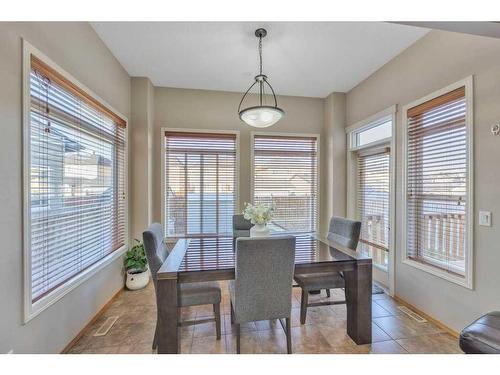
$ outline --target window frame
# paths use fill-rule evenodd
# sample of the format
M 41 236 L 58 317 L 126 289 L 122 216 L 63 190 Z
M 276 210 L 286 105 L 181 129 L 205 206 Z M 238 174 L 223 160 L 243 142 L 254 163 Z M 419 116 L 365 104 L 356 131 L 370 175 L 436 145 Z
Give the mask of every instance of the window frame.
M 23 109 L 22 121 L 23 141 L 23 284 L 23 324 L 27 323 L 105 267 L 123 255 L 129 247 L 129 220 L 128 215 L 129 211 L 128 160 L 128 118 L 115 109 L 104 100 L 24 39 L 23 40 L 23 75 L 22 79 Z M 31 148 L 30 95 L 31 54 L 36 57 L 63 76 L 68 80 L 125 121 L 125 166 L 124 170 L 125 208 L 125 244 L 76 275 L 72 277 L 43 297 L 32 303 L 31 248 L 31 202 L 30 198 Z
M 389 289 L 390 296 L 395 294 L 395 285 L 396 241 L 397 224 L 396 221 L 396 190 L 397 192 L 396 179 L 397 154 L 396 145 L 397 126 L 396 115 L 399 106 L 394 104 L 346 128 L 347 148 L 347 216 L 355 220 L 357 216 L 357 179 L 358 175 L 357 164 L 357 155 L 359 151 L 381 149 L 379 148 L 390 147 L 390 187 L 391 191 L 389 199 L 390 209 L 390 235 L 389 239 L 390 243 L 388 262 L 387 268 L 374 264 L 373 267 L 388 273 Z M 359 146 L 355 143 L 357 134 L 365 130 L 370 129 L 390 120 L 392 122 L 391 136 L 386 138 Z
M 235 178 L 235 213 L 240 212 L 240 203 L 239 199 L 240 195 L 240 131 L 234 130 L 223 130 L 183 128 L 161 127 L 160 131 L 161 149 L 161 225 L 164 230 L 166 227 L 166 213 L 165 209 L 166 207 L 165 196 L 166 180 L 165 161 L 166 163 L 165 155 L 166 151 L 165 144 L 165 132 L 171 132 L 195 133 L 218 134 L 232 134 L 236 136 L 236 140 L 235 145 L 236 149 Z M 180 238 L 179 236 L 168 237 L 172 239 Z
M 402 263 L 461 286 L 473 290 L 473 259 L 474 217 L 473 184 L 474 186 L 473 146 L 474 142 L 473 135 L 473 75 L 468 77 L 418 99 L 403 106 L 401 116 L 402 130 L 402 145 L 403 149 L 402 170 L 402 183 L 401 196 L 403 221 L 402 225 L 401 248 Z M 466 199 L 467 203 L 466 212 L 466 241 L 464 277 L 452 274 L 434 266 L 413 260 L 408 257 L 407 240 L 407 208 L 408 166 L 408 160 L 407 156 L 408 148 L 408 135 L 407 128 L 408 124 L 407 111 L 411 108 L 464 86 L 465 88 L 466 114 L 465 118 L 466 124 L 466 156 L 467 160 L 466 187 Z
M 250 199 L 253 205 L 254 203 L 254 193 L 255 171 L 254 155 L 255 143 L 255 136 L 266 136 L 289 137 L 308 137 L 315 138 L 317 148 L 316 152 L 317 166 L 316 184 L 317 188 L 317 217 L 315 218 L 316 234 L 317 236 L 320 232 L 321 200 L 321 187 L 320 183 L 321 179 L 321 138 L 320 134 L 314 133 L 294 133 L 280 132 L 250 131 L 250 167 L 251 171 L 250 184 Z

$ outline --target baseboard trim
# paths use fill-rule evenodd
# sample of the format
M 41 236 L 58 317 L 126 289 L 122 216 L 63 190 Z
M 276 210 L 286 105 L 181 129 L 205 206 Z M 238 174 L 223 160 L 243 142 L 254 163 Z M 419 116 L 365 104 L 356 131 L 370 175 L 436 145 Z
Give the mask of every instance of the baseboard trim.
M 65 347 L 60 354 L 65 354 L 69 352 L 69 351 L 83 335 L 86 330 L 93 324 L 97 321 L 104 312 L 118 297 L 123 291 L 125 287 L 122 287 L 111 297 L 109 301 L 105 303 L 93 317 L 79 332 Z
M 423 317 L 443 330 L 451 335 L 456 338 L 459 338 L 459 333 L 449 327 L 440 321 L 434 318 L 426 313 L 420 309 L 409 303 L 400 297 L 396 295 L 393 296 L 394 300 L 398 303 L 407 307 Z

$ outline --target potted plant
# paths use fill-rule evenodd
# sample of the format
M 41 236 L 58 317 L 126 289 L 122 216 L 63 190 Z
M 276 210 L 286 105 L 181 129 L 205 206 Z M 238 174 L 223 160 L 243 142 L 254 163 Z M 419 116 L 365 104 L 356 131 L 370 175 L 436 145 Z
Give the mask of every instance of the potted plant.
M 144 248 L 143 243 L 136 239 L 136 243 L 131 249 L 126 252 L 125 261 L 126 275 L 126 287 L 131 290 L 136 290 L 144 288 L 149 282 L 149 273 L 147 264 L 147 260 Z
M 262 237 L 269 236 L 270 230 L 266 225 L 273 219 L 274 205 L 270 205 L 260 204 L 254 205 L 248 203 L 247 202 L 243 213 L 245 219 L 250 220 L 254 225 L 250 230 L 250 237 Z

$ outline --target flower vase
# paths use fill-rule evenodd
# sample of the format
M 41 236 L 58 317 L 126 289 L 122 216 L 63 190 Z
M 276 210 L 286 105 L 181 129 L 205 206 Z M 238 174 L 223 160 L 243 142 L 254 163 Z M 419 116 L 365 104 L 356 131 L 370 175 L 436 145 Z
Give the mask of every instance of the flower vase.
M 270 235 L 270 230 L 267 226 L 266 224 L 255 224 L 250 230 L 250 237 L 266 237 Z

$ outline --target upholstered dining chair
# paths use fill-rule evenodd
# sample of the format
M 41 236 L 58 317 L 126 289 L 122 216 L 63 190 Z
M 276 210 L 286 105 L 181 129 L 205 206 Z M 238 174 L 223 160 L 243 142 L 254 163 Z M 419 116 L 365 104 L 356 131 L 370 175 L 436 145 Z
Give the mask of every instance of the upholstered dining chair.
M 307 307 L 341 304 L 345 304 L 346 300 L 340 301 L 329 301 L 309 303 L 308 299 L 310 291 L 318 291 L 325 289 L 328 297 L 330 297 L 330 289 L 343 288 L 345 293 L 345 283 L 343 273 L 339 272 L 324 272 L 326 273 L 304 274 L 295 275 L 294 279 L 298 285 L 302 288 L 301 299 L 301 305 L 300 320 L 301 324 L 305 324 L 307 311 Z M 361 222 L 339 217 L 331 217 L 329 225 L 329 231 L 327 239 L 331 241 L 336 242 L 350 249 L 356 250 L 359 239 L 361 227 Z
M 243 214 L 236 214 L 238 215 L 233 215 L 233 239 L 235 239 L 239 237 L 249 237 L 250 235 L 250 230 L 253 226 L 253 225 L 250 220 L 245 219 Z
M 201 282 L 197 283 L 192 283 L 180 284 L 179 291 L 179 306 L 182 307 L 204 305 L 209 304 L 213 305 L 214 317 L 209 319 L 204 319 L 203 322 L 215 321 L 216 325 L 216 332 L 217 340 L 221 339 L 221 318 L 220 314 L 221 290 L 217 282 Z M 159 223 L 152 223 L 143 234 L 143 238 L 144 246 L 149 267 L 153 281 L 157 298 L 158 298 L 157 277 L 157 273 L 165 260 L 168 256 L 169 252 L 165 243 L 162 227 Z M 153 349 L 157 347 L 158 331 L 158 318 L 157 321 L 153 343 Z M 184 321 L 179 325 L 193 325 L 196 321 Z M 159 305 L 157 299 L 157 307 Z M 198 320 L 197 324 L 201 323 Z
M 231 323 L 235 324 L 237 347 L 237 353 L 240 354 L 240 324 L 247 322 L 278 319 L 286 334 L 287 342 L 287 352 L 291 354 L 291 328 L 290 324 L 292 283 L 294 269 L 295 247 L 295 236 L 280 236 L 279 237 L 257 238 L 240 238 L 236 239 L 235 258 L 235 280 L 229 281 L 229 287 L 231 307 Z M 285 323 L 281 320 L 285 318 Z

